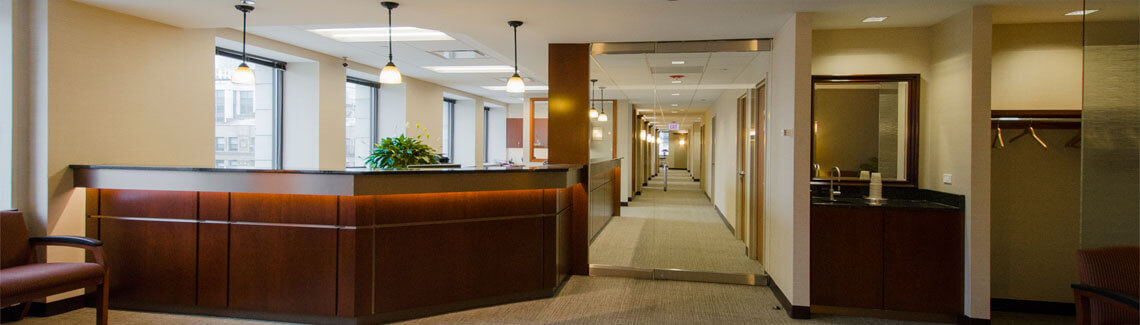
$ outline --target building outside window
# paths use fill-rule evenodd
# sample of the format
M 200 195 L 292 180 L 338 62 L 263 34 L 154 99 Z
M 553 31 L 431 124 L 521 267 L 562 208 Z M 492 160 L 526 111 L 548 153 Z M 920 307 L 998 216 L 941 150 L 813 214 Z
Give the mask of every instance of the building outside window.
M 454 119 L 456 100 L 445 98 L 442 107 L 442 132 L 440 153 L 450 159 L 454 162 L 453 154 L 454 150 L 454 141 L 453 137 L 454 131 Z
M 345 140 L 345 167 L 364 167 L 364 161 L 371 152 L 373 145 L 377 140 L 379 120 L 378 121 L 379 84 L 362 79 L 349 77 L 346 83 Z
M 215 57 L 215 161 L 219 168 L 242 168 L 273 169 L 280 168 L 281 155 L 280 148 L 281 135 L 280 118 L 282 110 L 284 63 L 258 57 L 250 57 L 247 63 L 254 72 L 256 82 L 252 85 L 236 84 L 230 81 L 230 75 L 241 62 L 241 53 L 218 48 Z

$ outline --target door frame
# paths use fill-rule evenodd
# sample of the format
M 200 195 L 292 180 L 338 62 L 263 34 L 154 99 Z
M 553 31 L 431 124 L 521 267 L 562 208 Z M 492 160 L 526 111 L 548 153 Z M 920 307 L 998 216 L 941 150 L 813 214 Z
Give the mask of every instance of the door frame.
M 749 92 L 747 91 L 737 99 L 736 158 L 736 168 L 733 172 L 736 185 L 735 198 L 736 230 L 736 237 L 741 240 L 746 242 L 747 247 L 748 237 L 746 222 L 750 219 L 748 216 L 748 193 L 746 190 L 748 175 L 747 167 L 748 161 L 748 128 L 749 120 L 747 119 L 748 107 L 748 100 Z
M 709 197 L 715 208 L 716 202 L 716 170 L 716 151 L 717 135 L 715 131 L 716 125 L 717 115 L 711 116 L 709 126 L 710 150 L 710 175 L 708 189 Z
M 751 174 L 748 178 L 749 186 L 749 213 L 752 233 L 749 253 L 749 257 L 756 260 L 762 260 L 764 225 L 764 196 L 765 178 L 764 174 L 766 159 L 764 155 L 766 143 L 766 119 L 767 97 L 766 79 L 761 81 L 750 91 L 752 95 L 751 115 L 750 122 L 755 134 L 750 144 L 751 158 Z

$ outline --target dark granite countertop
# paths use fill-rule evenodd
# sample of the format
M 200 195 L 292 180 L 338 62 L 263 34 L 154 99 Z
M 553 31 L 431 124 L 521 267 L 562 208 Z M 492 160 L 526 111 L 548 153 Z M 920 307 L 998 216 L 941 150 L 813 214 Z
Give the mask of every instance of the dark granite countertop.
M 344 175 L 423 174 L 472 173 L 503 173 L 526 172 L 563 172 L 579 168 L 579 165 L 561 165 L 553 164 L 547 165 L 530 167 L 526 166 L 506 167 L 496 166 L 453 168 L 390 169 L 374 170 L 366 168 L 348 168 L 341 170 L 295 170 L 261 169 L 214 168 L 200 167 L 173 167 L 149 166 L 101 165 L 70 165 L 70 169 L 107 169 L 130 170 L 171 171 L 216 172 L 243 173 L 272 173 L 295 174 L 321 174 Z
M 811 205 L 816 206 L 849 207 L 870 208 L 886 208 L 909 209 L 925 209 L 948 210 L 960 210 L 958 207 L 925 200 L 913 199 L 889 199 L 884 200 L 879 204 L 872 204 L 867 200 L 862 198 L 846 197 L 837 197 L 835 201 L 830 201 L 828 197 L 811 197 Z

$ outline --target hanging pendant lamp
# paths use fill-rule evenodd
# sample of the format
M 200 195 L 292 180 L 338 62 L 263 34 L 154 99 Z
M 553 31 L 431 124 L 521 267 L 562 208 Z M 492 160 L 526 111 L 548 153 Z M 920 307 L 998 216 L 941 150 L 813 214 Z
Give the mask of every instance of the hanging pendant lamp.
M 514 36 L 514 75 L 508 80 L 506 88 L 507 92 L 512 93 L 524 93 L 526 88 L 524 81 L 520 76 L 518 72 L 518 59 L 517 54 L 518 50 L 517 41 L 517 28 L 524 23 L 521 21 L 509 21 L 507 24 L 513 28 Z
M 596 118 L 598 118 L 599 114 L 598 110 L 596 109 L 595 104 L 593 98 L 591 98 L 590 101 L 590 105 L 589 116 L 591 119 Z M 591 79 L 591 97 L 593 97 L 593 95 L 596 83 L 599 80 L 595 79 Z
M 389 1 L 385 1 L 380 4 L 388 10 L 388 37 L 389 57 L 389 61 L 381 70 L 379 78 L 379 82 L 383 84 L 398 84 L 402 83 L 402 77 L 399 71 L 393 63 L 392 31 L 392 10 L 398 7 L 398 3 Z
M 599 114 L 597 118 L 597 120 L 601 122 L 605 122 L 608 121 L 608 117 L 606 113 L 605 112 L 605 105 L 604 88 L 606 87 L 602 86 L 604 87 L 599 87 L 601 100 L 602 100 L 601 109 Z
M 231 80 L 233 83 L 251 85 L 255 83 L 255 77 L 253 72 L 246 62 L 247 61 L 246 48 L 246 25 L 248 13 L 254 10 L 253 3 L 255 2 L 246 0 L 235 6 L 236 9 L 242 12 L 243 17 L 242 36 L 242 62 L 234 71 L 231 75 Z

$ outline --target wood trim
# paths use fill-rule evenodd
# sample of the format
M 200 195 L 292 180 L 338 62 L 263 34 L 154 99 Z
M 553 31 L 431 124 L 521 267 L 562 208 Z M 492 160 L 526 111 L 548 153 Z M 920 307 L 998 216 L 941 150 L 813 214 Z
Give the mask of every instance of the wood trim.
M 811 308 L 807 306 L 795 306 L 788 300 L 786 296 L 778 286 L 775 281 L 768 281 L 768 286 L 771 290 L 789 317 L 793 319 L 811 319 Z
M 810 120 L 814 122 L 815 83 L 822 83 L 885 82 L 908 82 L 908 107 L 907 136 L 906 179 L 901 181 L 897 180 L 882 180 L 884 186 L 890 186 L 917 187 L 919 162 L 918 162 L 919 123 L 921 87 L 921 74 L 885 74 L 881 75 L 812 75 L 811 99 L 812 107 Z M 850 185 L 869 186 L 869 181 L 846 180 Z M 815 163 L 815 140 L 813 135 L 811 143 L 811 162 Z M 811 181 L 818 182 L 827 180 L 811 177 Z
M 765 163 L 765 157 L 762 153 L 766 150 L 766 132 L 764 120 L 766 113 L 766 80 L 758 84 L 752 92 L 753 96 L 752 115 L 752 126 L 756 131 L 756 136 L 751 145 L 751 164 L 752 174 L 750 178 L 750 215 L 755 218 L 754 231 L 752 238 L 752 258 L 759 261 L 763 260 L 764 211 Z
M 1029 313 L 1051 315 L 1072 316 L 1076 315 L 1076 306 L 1074 303 L 1054 302 L 1013 299 L 995 298 L 991 298 L 991 311 L 997 311 L 1008 312 Z
M 550 127 L 549 102 L 549 98 L 530 98 L 529 102 L 528 129 L 528 136 L 526 140 L 526 144 L 529 149 L 529 161 L 534 162 L 543 162 L 549 160 L 549 139 Z M 534 107 L 536 101 L 546 101 L 548 104 L 548 112 L 547 141 L 548 159 L 539 159 L 535 158 L 534 153 L 535 149 L 534 144 L 535 127 L 534 120 Z

